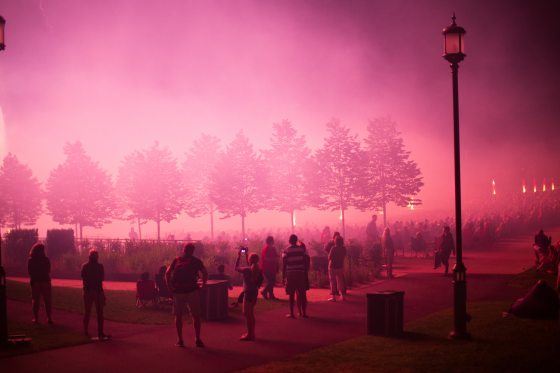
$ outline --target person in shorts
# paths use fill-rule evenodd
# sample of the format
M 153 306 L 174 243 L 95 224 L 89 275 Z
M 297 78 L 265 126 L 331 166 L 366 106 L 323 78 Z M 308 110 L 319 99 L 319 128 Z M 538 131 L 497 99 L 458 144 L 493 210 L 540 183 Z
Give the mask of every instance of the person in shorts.
M 263 281 L 263 274 L 258 264 L 259 260 L 258 255 L 254 253 L 248 256 L 248 249 L 245 247 L 241 247 L 237 259 L 235 267 L 236 271 L 242 274 L 243 278 L 243 290 L 244 294 L 243 305 L 243 313 L 246 319 L 247 329 L 247 333 L 243 334 L 240 338 L 241 341 L 251 341 L 255 340 L 255 320 L 254 309 L 257 302 L 258 291 Z M 242 265 L 240 261 L 242 256 L 244 257 L 245 265 Z
M 291 235 L 289 239 L 290 246 L 283 252 L 283 265 L 282 272 L 287 294 L 289 297 L 290 313 L 285 316 L 294 319 L 294 301 L 297 301 L 298 310 L 300 310 L 302 317 L 307 318 L 307 304 L 306 293 L 307 289 L 306 272 L 306 254 L 307 256 L 305 245 L 298 245 L 298 237 L 295 235 Z
M 195 336 L 195 345 L 198 347 L 205 347 L 200 337 L 201 321 L 201 312 L 200 289 L 198 283 L 199 275 L 202 279 L 202 287 L 206 284 L 208 278 L 208 274 L 201 260 L 193 256 L 195 246 L 191 243 L 187 243 L 184 248 L 182 256 L 175 258 L 167 270 L 165 275 L 167 284 L 172 294 L 173 300 L 173 309 L 178 340 L 175 346 L 184 347 L 182 331 L 184 311 L 188 308 L 192 317 Z

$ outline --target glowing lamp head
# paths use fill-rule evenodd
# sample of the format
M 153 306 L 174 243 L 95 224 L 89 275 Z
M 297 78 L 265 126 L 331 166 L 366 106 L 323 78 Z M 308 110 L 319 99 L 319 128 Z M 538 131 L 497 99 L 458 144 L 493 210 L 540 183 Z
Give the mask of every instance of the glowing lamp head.
M 466 32 L 465 29 L 457 25 L 455 21 L 456 19 L 455 14 L 453 14 L 452 21 L 453 21 L 451 25 L 443 29 L 444 41 L 444 52 L 443 57 L 451 63 L 458 63 L 463 60 L 465 56 L 464 49 L 464 36 Z
M 5 48 L 5 26 L 6 22 L 5 20 L 1 15 L 0 17 L 0 50 L 4 50 Z

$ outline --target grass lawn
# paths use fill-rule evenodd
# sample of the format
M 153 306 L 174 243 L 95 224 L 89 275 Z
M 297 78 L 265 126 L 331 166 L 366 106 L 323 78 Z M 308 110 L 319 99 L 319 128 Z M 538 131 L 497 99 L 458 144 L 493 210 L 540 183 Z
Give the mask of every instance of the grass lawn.
M 554 288 L 556 287 L 557 275 L 536 270 L 536 267 L 533 267 L 521 273 L 520 273 L 513 277 L 509 283 L 509 285 L 514 287 L 521 288 L 530 289 L 539 280 L 545 280 L 550 286 Z
M 405 328 L 406 332 L 402 338 L 390 338 L 371 336 L 365 336 L 315 350 L 289 359 L 247 369 L 245 372 L 351 372 L 405 371 L 477 371 L 557 371 L 560 366 L 560 357 L 558 346 L 560 339 L 560 328 L 558 320 L 534 320 L 520 319 L 510 316 L 503 319 L 501 311 L 508 310 L 509 302 L 469 304 L 469 313 L 474 317 L 467 327 L 473 338 L 469 341 L 451 341 L 446 338 L 452 324 L 452 310 L 447 310 L 407 324 Z
M 118 322 L 140 324 L 169 324 L 173 322 L 173 317 L 171 313 L 171 308 L 169 305 L 156 308 L 151 306 L 140 308 L 135 307 L 136 300 L 134 291 L 118 290 L 105 290 L 105 294 L 107 299 L 107 304 L 104 310 L 106 319 Z M 83 313 L 83 309 L 82 290 L 77 288 L 59 287 L 53 287 L 53 308 L 76 313 Z M 7 280 L 7 295 L 9 299 L 31 303 L 30 285 L 26 283 Z M 287 307 L 287 301 L 266 301 L 258 299 L 256 312 L 264 312 L 271 309 L 281 307 Z M 233 314 L 241 314 L 241 305 L 235 309 L 229 311 Z M 229 298 L 230 303 L 237 299 Z
M 51 326 L 44 324 L 34 324 L 30 322 L 20 322 L 8 320 L 8 328 L 10 335 L 19 334 L 24 334 L 28 337 L 32 338 L 32 342 L 15 347 L 5 348 L 0 349 L 0 358 L 24 354 L 37 352 L 50 349 L 65 347 L 82 344 L 90 343 L 90 339 L 86 338 L 83 334 L 65 327 L 58 325 Z

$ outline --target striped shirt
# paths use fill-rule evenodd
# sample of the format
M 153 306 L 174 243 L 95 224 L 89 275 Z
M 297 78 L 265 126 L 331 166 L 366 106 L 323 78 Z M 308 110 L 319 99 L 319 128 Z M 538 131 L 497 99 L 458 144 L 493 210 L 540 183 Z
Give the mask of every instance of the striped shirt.
M 283 255 L 283 272 L 305 272 L 305 259 L 306 251 L 305 246 L 291 246 L 284 250 Z

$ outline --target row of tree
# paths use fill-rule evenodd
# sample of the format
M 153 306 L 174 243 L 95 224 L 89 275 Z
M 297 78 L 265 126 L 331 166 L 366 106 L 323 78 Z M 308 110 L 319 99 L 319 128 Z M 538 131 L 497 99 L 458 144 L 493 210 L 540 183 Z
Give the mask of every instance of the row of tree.
M 223 149 L 218 138 L 204 134 L 194 142 L 186 154 L 184 163 L 180 165 L 168 149 L 156 143 L 148 149 L 134 151 L 123 159 L 114 184 L 110 175 L 88 156 L 80 143 L 67 143 L 64 149 L 66 160 L 51 171 L 44 190 L 28 166 L 20 163 L 15 155 L 9 154 L 5 157 L 0 173 L 0 225 L 19 228 L 23 225 L 34 225 L 43 211 L 42 200 L 46 200 L 46 211 L 57 223 L 76 225 L 81 239 L 83 227 L 100 227 L 114 219 L 135 221 L 141 237 L 141 226 L 151 220 L 157 224 L 157 236 L 159 241 L 161 221 L 170 222 L 185 211 L 190 217 L 210 216 L 210 233 L 213 239 L 215 212 L 222 214 L 222 218 L 240 216 L 242 233 L 245 238 L 245 217 L 264 208 L 289 213 L 292 231 L 294 227 L 294 212 L 310 207 L 340 211 L 344 235 L 345 225 L 345 212 L 352 207 L 362 210 L 382 208 L 386 218 L 386 205 L 391 202 L 401 206 L 408 205 L 423 186 L 421 173 L 414 161 L 410 159 L 394 121 L 388 118 L 379 118 L 369 122 L 363 146 L 353 134 L 335 118 L 326 124 L 328 133 L 321 148 L 313 153 L 289 121 L 274 124 L 269 148 L 256 153 L 247 137 L 240 131 L 231 143 Z

